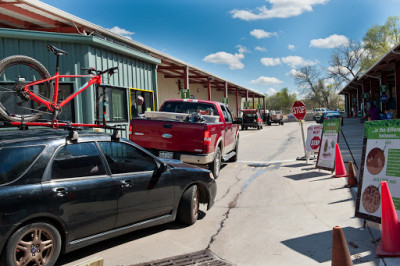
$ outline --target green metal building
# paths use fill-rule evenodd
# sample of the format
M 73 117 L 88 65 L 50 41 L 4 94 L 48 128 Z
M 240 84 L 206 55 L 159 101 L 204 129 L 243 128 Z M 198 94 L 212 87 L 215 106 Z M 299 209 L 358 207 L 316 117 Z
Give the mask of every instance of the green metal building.
M 94 36 L 66 34 L 9 29 L 2 28 L 0 32 L 0 59 L 13 55 L 26 55 L 36 59 L 46 67 L 52 76 L 55 72 L 56 56 L 46 49 L 47 44 L 51 44 L 69 53 L 60 57 L 60 74 L 83 74 L 81 67 L 94 67 L 100 70 L 118 66 L 118 72 L 110 78 L 105 75 L 102 82 L 107 85 L 107 121 L 113 125 L 119 125 L 126 128 L 122 136 L 127 137 L 130 118 L 130 107 L 133 99 L 139 94 L 143 95 L 146 99 L 146 110 L 154 110 L 156 105 L 154 93 L 157 93 L 157 66 L 160 60 L 137 50 Z M 95 95 L 93 86 L 79 95 L 70 103 L 65 106 L 59 120 L 67 120 L 79 123 L 93 123 L 95 119 Z M 67 96 L 83 85 L 88 79 L 79 79 L 65 78 L 60 81 L 61 97 Z

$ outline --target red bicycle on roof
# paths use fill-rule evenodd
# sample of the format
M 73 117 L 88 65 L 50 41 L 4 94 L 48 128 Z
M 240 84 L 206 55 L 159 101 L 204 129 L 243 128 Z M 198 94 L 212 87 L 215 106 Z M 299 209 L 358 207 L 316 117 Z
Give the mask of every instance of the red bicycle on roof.
M 118 67 L 114 67 L 101 71 L 91 68 L 81 68 L 88 73 L 85 75 L 60 75 L 59 70 L 59 56 L 68 54 L 66 52 L 49 44 L 46 48 L 57 56 L 56 68 L 56 72 L 54 76 L 50 76 L 48 70 L 38 61 L 28 56 L 18 55 L 8 57 L 0 61 L 0 101 L 0 116 L 1 120 L 10 121 L 13 126 L 24 125 L 49 126 L 56 128 L 63 126 L 77 126 L 106 127 L 105 110 L 106 101 L 105 92 L 105 88 L 102 83 L 102 75 L 106 73 L 110 76 L 114 74 Z M 96 115 L 97 119 L 96 124 L 81 124 L 61 123 L 56 119 L 65 105 L 93 84 L 95 85 L 96 93 Z M 87 82 L 75 92 L 61 101 L 59 99 L 59 82 L 61 78 L 90 78 Z M 52 113 L 52 121 L 46 122 L 35 122 L 46 113 Z M 103 106 L 102 123 L 100 124 L 99 106 L 100 98 L 102 99 Z M 102 98 L 100 94 L 99 88 L 102 88 Z

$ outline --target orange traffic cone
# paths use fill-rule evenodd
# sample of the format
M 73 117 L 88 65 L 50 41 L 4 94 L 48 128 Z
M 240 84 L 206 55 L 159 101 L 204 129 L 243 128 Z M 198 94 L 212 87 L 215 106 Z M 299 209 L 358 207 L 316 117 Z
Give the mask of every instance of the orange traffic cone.
M 338 143 L 336 143 L 335 148 L 335 173 L 334 177 L 345 177 L 347 176 L 347 172 L 342 158 Z
M 335 226 L 333 229 L 332 251 L 332 261 L 331 265 L 334 266 L 351 266 L 353 265 L 345 238 L 342 228 L 339 226 Z
M 358 185 L 358 183 L 356 177 L 356 170 L 355 172 L 354 166 L 352 161 L 349 161 L 348 166 L 348 183 L 345 187 L 349 188 L 350 187 L 354 187 Z
M 397 215 L 390 192 L 386 181 L 381 181 L 381 215 L 382 213 L 381 222 L 381 244 L 377 246 L 376 253 L 380 256 L 400 256 L 400 228 L 399 221 Z

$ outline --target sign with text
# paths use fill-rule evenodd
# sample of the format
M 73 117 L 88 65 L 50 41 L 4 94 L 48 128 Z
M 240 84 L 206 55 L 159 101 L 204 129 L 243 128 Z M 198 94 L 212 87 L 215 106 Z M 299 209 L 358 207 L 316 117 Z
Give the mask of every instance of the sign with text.
M 362 157 L 362 162 L 360 172 L 360 176 L 356 206 L 356 216 L 362 218 L 376 222 L 380 222 L 381 218 L 381 202 L 380 185 L 381 181 L 387 181 L 394 205 L 398 216 L 400 216 L 400 120 L 382 120 L 380 121 L 373 121 L 365 122 L 364 133 L 364 143 Z
M 222 103 L 226 104 L 227 106 L 229 103 L 229 98 L 227 97 L 223 97 L 222 99 Z
M 307 128 L 307 132 L 306 149 L 307 151 L 318 152 L 320 147 L 322 132 L 323 126 L 321 125 L 312 125 Z
M 188 89 L 182 89 L 180 90 L 181 94 L 181 99 L 189 99 L 190 97 L 190 90 Z
M 324 120 L 323 125 L 321 141 L 320 147 L 316 164 L 316 168 L 325 169 L 325 170 L 334 171 L 335 167 L 335 148 L 336 142 L 337 144 L 339 140 L 339 136 L 341 121 L 341 119 L 327 119 L 329 120 Z
M 292 107 L 292 110 L 293 114 L 297 120 L 303 120 L 306 114 L 306 108 L 303 102 L 299 101 L 295 101 Z

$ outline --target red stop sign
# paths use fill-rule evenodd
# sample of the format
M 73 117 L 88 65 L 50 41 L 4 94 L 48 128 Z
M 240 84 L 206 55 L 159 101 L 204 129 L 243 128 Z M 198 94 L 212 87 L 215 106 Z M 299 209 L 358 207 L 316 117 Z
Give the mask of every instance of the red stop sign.
M 292 107 L 292 111 L 295 118 L 299 120 L 303 120 L 306 114 L 306 108 L 303 102 L 299 101 L 295 101 Z
M 316 150 L 317 150 L 320 145 L 321 140 L 319 136 L 314 136 L 311 140 L 310 145 L 311 149 Z

